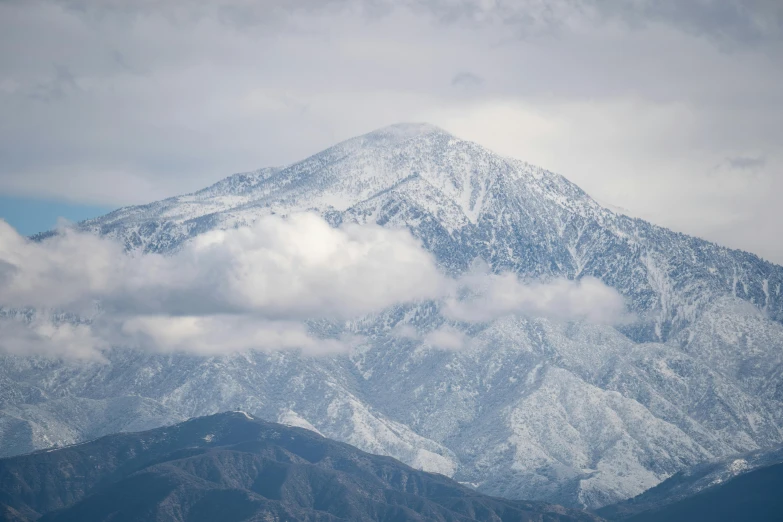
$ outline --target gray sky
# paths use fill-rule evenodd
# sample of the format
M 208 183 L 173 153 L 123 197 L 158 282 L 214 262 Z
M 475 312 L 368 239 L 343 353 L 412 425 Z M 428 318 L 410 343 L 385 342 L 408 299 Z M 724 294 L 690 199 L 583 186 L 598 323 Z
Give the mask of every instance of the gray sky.
M 783 264 L 781 195 L 783 191 L 783 3 L 778 0 L 515 0 L 403 0 L 218 0 L 0 0 L 0 195 L 55 198 L 83 204 L 120 205 L 145 202 L 197 189 L 234 172 L 293 162 L 346 138 L 400 121 L 430 121 L 462 137 L 566 175 L 599 200 L 674 229 L 747 250 Z

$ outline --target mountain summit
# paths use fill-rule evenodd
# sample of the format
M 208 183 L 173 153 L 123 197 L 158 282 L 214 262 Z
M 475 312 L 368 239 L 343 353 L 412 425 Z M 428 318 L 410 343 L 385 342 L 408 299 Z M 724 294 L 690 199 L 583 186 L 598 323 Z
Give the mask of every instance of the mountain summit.
M 396 307 L 355 324 L 331 326 L 370 340 L 352 354 L 309 359 L 293 353 L 251 353 L 209 358 L 114 350 L 106 354 L 109 363 L 80 365 L 37 359 L 3 358 L 0 362 L 0 446 L 7 456 L 51 445 L 70 443 L 114 431 L 145 428 L 238 406 L 265 419 L 287 419 L 368 451 L 394 456 L 410 465 L 450 476 L 492 495 L 545 500 L 567 505 L 597 507 L 632 497 L 686 467 L 710 459 L 780 444 L 783 434 L 783 269 L 748 253 L 732 250 L 607 210 L 562 176 L 498 154 L 425 124 L 398 124 L 346 141 L 292 165 L 235 175 L 199 192 L 141 206 L 125 208 L 80 224 L 81 229 L 120 240 L 128 251 L 170 253 L 205 231 L 248 225 L 264 215 L 312 211 L 333 224 L 368 223 L 409 230 L 433 254 L 442 270 L 453 275 L 464 273 L 478 257 L 495 272 L 510 271 L 525 279 L 596 277 L 622 294 L 638 321 L 616 327 L 582 322 L 565 323 L 539 317 L 509 316 L 474 325 L 450 324 L 432 304 Z M 426 344 L 425 335 L 447 324 L 471 341 L 461 350 L 443 351 Z M 413 328 L 420 336 L 394 335 L 403 327 Z

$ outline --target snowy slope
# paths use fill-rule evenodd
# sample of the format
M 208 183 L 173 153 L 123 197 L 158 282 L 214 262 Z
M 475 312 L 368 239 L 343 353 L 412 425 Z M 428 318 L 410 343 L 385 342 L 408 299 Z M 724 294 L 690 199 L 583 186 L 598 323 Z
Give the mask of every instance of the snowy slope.
M 202 231 L 245 225 L 266 214 L 314 210 L 335 225 L 353 222 L 408 228 L 434 255 L 445 272 L 460 274 L 479 256 L 496 271 L 512 270 L 525 277 L 598 277 L 627 297 L 639 321 L 621 328 L 583 323 L 563 324 L 539 318 L 507 317 L 482 325 L 453 324 L 473 340 L 464 351 L 437 351 L 422 341 L 391 336 L 392 328 L 405 322 L 423 334 L 445 324 L 435 304 L 399 307 L 339 328 L 366 335 L 372 340 L 351 355 L 308 359 L 291 353 L 250 353 L 217 358 L 153 355 L 116 350 L 107 364 L 66 363 L 6 357 L 0 361 L 0 446 L 6 455 L 56 443 L 65 444 L 110 432 L 107 421 L 71 421 L 56 412 L 76 407 L 91 419 L 103 419 L 109 403 L 128 396 L 139 398 L 124 410 L 150 425 L 228 409 L 241 409 L 271 420 L 288 420 L 372 452 L 389 454 L 415 466 L 445 474 L 488 493 L 594 507 L 632 497 L 688 466 L 708 459 L 783 443 L 783 269 L 753 256 L 680 234 L 605 209 L 560 175 L 496 154 L 425 124 L 401 124 L 355 138 L 290 166 L 235 175 L 197 193 L 118 211 L 81 224 L 84 229 L 121 240 L 129 251 L 170 253 Z

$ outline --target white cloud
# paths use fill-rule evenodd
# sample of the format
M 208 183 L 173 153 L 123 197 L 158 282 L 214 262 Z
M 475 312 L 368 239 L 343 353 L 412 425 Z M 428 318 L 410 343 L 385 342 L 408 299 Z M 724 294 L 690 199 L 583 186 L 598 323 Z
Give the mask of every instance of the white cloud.
M 182 352 L 207 355 L 255 350 L 269 351 L 298 349 L 307 354 L 324 354 L 344 352 L 361 339 L 322 339 L 311 336 L 301 323 L 286 321 L 270 321 L 255 317 L 243 315 L 214 315 L 212 316 L 140 316 L 131 318 L 122 324 L 121 331 L 124 336 L 123 341 L 144 349 L 152 349 L 163 352 Z
M 341 319 L 378 311 L 393 304 L 440 297 L 444 290 L 444 280 L 435 266 L 434 258 L 405 230 L 389 230 L 376 225 L 346 225 L 340 228 L 332 228 L 320 217 L 310 214 L 298 214 L 284 220 L 275 216 L 262 218 L 252 227 L 226 231 L 211 232 L 199 237 L 182 253 L 174 256 L 173 262 L 180 271 L 184 263 L 193 274 L 188 280 L 188 284 L 196 283 L 204 294 L 218 292 L 213 299 L 226 305 L 262 314 L 267 317 L 298 318 L 323 317 Z
M 85 307 L 91 300 L 117 292 L 123 284 L 122 276 L 128 273 L 131 262 L 123 253 L 119 245 L 92 235 L 80 233 L 65 229 L 61 234 L 41 243 L 34 242 L 20 236 L 6 221 L 0 220 L 0 306 L 21 307 Z
M 167 312 L 182 315 L 226 313 L 254 313 L 269 318 L 295 319 L 316 318 L 343 319 L 376 311 L 397 303 L 438 297 L 443 294 L 444 279 L 437 270 L 433 257 L 406 231 L 385 229 L 375 225 L 349 225 L 334 229 L 320 217 L 310 214 L 297 214 L 285 219 L 273 215 L 261 218 L 252 226 L 223 231 L 212 231 L 197 237 L 173 256 L 151 255 L 129 257 L 112 241 L 69 229 L 38 244 L 21 237 L 6 223 L 0 221 L 0 275 L 3 287 L 0 306 L 82 308 L 92 300 L 101 300 L 104 306 L 124 312 L 145 313 Z
M 111 240 L 67 229 L 41 242 L 29 241 L 0 220 L 0 309 L 37 309 L 37 314 L 22 314 L 0 322 L 1 350 L 6 353 L 100 358 L 100 352 L 110 346 L 125 345 L 166 352 L 215 354 L 247 350 L 299 349 L 307 353 L 326 353 L 347 350 L 362 339 L 321 339 L 304 325 L 309 320 L 344 321 L 380 311 L 394 305 L 428 300 L 442 302 L 442 312 L 448 318 L 465 322 L 481 322 L 512 314 L 544 316 L 560 320 L 578 319 L 615 324 L 626 319 L 622 296 L 596 279 L 523 283 L 513 274 L 488 274 L 483 265 L 454 281 L 438 271 L 433 257 L 405 230 L 393 230 L 374 225 L 348 224 L 335 229 L 317 215 L 305 213 L 287 217 L 265 216 L 249 227 L 208 232 L 193 239 L 174 255 L 129 255 Z M 441 349 L 459 349 L 465 345 L 465 335 L 448 326 L 421 337 L 411 325 L 401 325 L 391 335 L 421 341 Z M 81 317 L 84 324 L 45 321 L 56 313 Z
M 466 347 L 469 342 L 468 337 L 461 331 L 449 325 L 445 325 L 427 333 L 422 339 L 425 344 L 437 349 L 449 351 L 453 351 L 460 350 Z
M 95 335 L 90 326 L 85 324 L 73 324 L 66 322 L 58 324 L 49 319 L 43 319 L 37 315 L 31 323 L 17 318 L 0 318 L 0 353 L 22 356 L 43 356 L 95 360 L 104 360 L 101 351 L 108 347 L 107 341 Z
M 420 339 L 420 335 L 414 326 L 409 323 L 399 323 L 391 330 L 390 335 L 395 338 L 401 339 L 416 340 Z
M 619 293 L 596 278 L 586 277 L 576 281 L 561 279 L 545 282 L 522 282 L 514 273 L 492 274 L 480 274 L 472 273 L 459 280 L 467 294 L 460 299 L 452 297 L 446 300 L 443 311 L 445 316 L 455 320 L 466 322 L 486 322 L 504 316 L 517 314 L 521 315 L 546 317 L 558 320 L 585 320 L 591 322 L 610 324 L 624 323 L 632 319 L 626 311 L 625 300 Z
M 432 258 L 407 231 L 385 229 L 375 225 L 349 225 L 334 229 L 318 216 L 298 213 L 285 219 L 271 215 L 260 219 L 251 227 L 211 232 L 198 237 L 173 256 L 150 255 L 130 257 L 113 241 L 69 230 L 38 243 L 19 236 L 11 227 L 0 221 L 0 307 L 53 309 L 81 314 L 94 313 L 97 302 L 101 312 L 93 317 L 93 326 L 48 330 L 32 323 L 30 337 L 19 336 L 19 322 L 2 325 L 17 341 L 2 344 L 6 353 L 41 353 L 47 341 L 53 345 L 51 353 L 59 356 L 71 351 L 83 355 L 74 345 L 83 340 L 85 353 L 101 344 L 87 340 L 85 335 L 99 332 L 107 342 L 148 344 L 151 349 L 213 353 L 250 349 L 301 349 L 308 352 L 343 350 L 351 344 L 343 340 L 321 340 L 308 334 L 301 321 L 309 319 L 342 320 L 378 311 L 395 304 L 442 297 L 448 285 Z

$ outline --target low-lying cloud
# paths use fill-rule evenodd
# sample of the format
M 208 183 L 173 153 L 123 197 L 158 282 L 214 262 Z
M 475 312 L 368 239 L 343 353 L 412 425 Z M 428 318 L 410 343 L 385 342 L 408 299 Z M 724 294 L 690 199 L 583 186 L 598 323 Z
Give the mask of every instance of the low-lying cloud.
M 442 297 L 447 282 L 437 269 L 433 258 L 407 231 L 386 229 L 373 225 L 348 225 L 336 229 L 314 214 L 297 214 L 285 219 L 275 216 L 262 217 L 253 226 L 201 234 L 173 256 L 156 255 L 129 256 L 115 242 L 72 230 L 64 230 L 56 236 L 37 243 L 22 237 L 0 220 L 0 307 L 10 309 L 36 308 L 35 321 L 5 320 L 2 324 L 1 351 L 17 354 L 46 354 L 49 343 L 51 356 L 91 357 L 107 344 L 129 344 L 168 352 L 221 353 L 250 349 L 299 349 L 314 353 L 339 351 L 352 345 L 344 339 L 321 339 L 310 335 L 302 322 L 309 319 L 342 320 L 375 312 L 394 304 Z M 46 309 L 91 317 L 92 325 L 56 326 L 43 319 Z
M 133 346 L 151 348 L 161 352 L 185 352 L 203 355 L 238 352 L 253 350 L 300 350 L 306 353 L 323 354 L 344 352 L 355 340 L 350 338 L 322 339 L 310 335 L 302 323 L 287 321 L 269 321 L 242 315 L 217 315 L 213 316 L 139 316 L 123 322 L 121 330 L 126 337 L 125 341 Z
M 465 333 L 450 325 L 443 325 L 436 329 L 431 331 L 424 335 L 422 339 L 425 344 L 433 348 L 448 351 L 453 351 L 460 350 L 466 347 L 468 343 L 468 338 Z
M 10 225 L 0 219 L 0 307 L 32 307 L 81 308 L 100 297 L 117 293 L 123 285 L 129 284 L 128 279 L 133 268 L 132 260 L 124 254 L 120 245 L 89 234 L 83 234 L 68 230 L 41 243 L 37 243 L 19 235 Z M 146 265 L 152 260 L 145 260 Z
M 443 292 L 443 281 L 432 257 L 407 231 L 386 229 L 375 225 L 348 225 L 335 229 L 314 214 L 297 214 L 285 219 L 275 216 L 262 217 L 252 226 L 223 231 L 212 231 L 197 237 L 172 257 L 155 254 L 133 257 L 126 255 L 117 243 L 70 229 L 38 244 L 20 236 L 4 222 L 0 226 L 0 283 L 3 289 L 0 305 L 14 307 L 51 307 L 80 311 L 92 301 L 99 300 L 111 309 L 133 314 L 172 313 L 179 315 L 198 315 L 228 313 L 252 313 L 275 319 L 314 318 L 343 319 L 376 311 L 400 302 L 439 297 Z
M 484 265 L 455 280 L 440 273 L 435 260 L 407 230 L 393 230 L 374 225 L 349 224 L 335 229 L 317 215 L 306 213 L 286 217 L 265 216 L 249 227 L 209 232 L 195 238 L 173 255 L 130 255 L 116 242 L 67 228 L 39 243 L 20 236 L 8 225 L 0 220 L 0 313 L 0 353 L 100 359 L 104 350 L 117 345 L 164 352 L 185 352 L 206 355 L 251 350 L 298 350 L 313 354 L 347 351 L 362 339 L 347 336 L 324 339 L 306 326 L 312 319 L 339 322 L 373 314 L 394 305 L 425 301 L 439 301 L 443 315 L 452 321 L 474 323 L 514 314 L 544 316 L 559 320 L 583 320 L 615 324 L 625 317 L 623 297 L 596 279 L 524 283 L 514 274 L 490 274 Z M 457 328 L 442 328 L 420 336 L 412 326 L 403 326 L 392 334 L 446 350 L 463 348 L 466 337 Z
M 459 321 L 471 323 L 485 322 L 509 315 L 542 316 L 557 320 L 583 320 L 596 323 L 613 324 L 625 322 L 632 318 L 626 313 L 625 299 L 615 290 L 594 277 L 585 277 L 577 281 L 558 279 L 552 281 L 525 283 L 512 273 L 488 274 L 474 271 L 460 280 L 464 296 L 460 298 L 453 297 L 446 300 L 443 311 L 446 317 Z
M 36 316 L 31 321 L 18 318 L 0 318 L 0 353 L 21 356 L 41 356 L 82 359 L 102 359 L 102 351 L 110 347 L 105 340 L 94 334 L 92 328 L 86 324 L 57 323 L 49 317 Z

